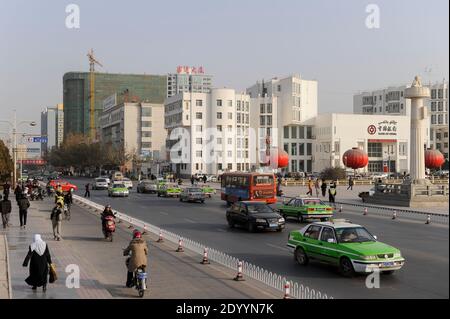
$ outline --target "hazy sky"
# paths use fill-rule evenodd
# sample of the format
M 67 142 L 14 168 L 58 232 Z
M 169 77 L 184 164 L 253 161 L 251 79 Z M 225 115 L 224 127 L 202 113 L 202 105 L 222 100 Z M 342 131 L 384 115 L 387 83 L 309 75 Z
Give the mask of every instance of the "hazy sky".
M 426 82 L 449 78 L 449 0 L 347 0 L 343 1 L 327 0 L 247 0 L 173 0 L 169 1 L 107 0 L 0 0 L 0 119 L 12 119 L 12 110 L 16 107 L 19 118 L 39 120 L 40 111 L 47 106 L 53 106 L 62 101 L 62 77 L 66 71 L 88 71 L 87 51 L 92 47 L 107 72 L 161 74 L 175 71 L 177 65 L 204 66 L 207 73 L 213 74 L 215 87 L 229 87 L 243 90 L 258 80 L 297 73 L 307 79 L 319 80 L 319 112 L 352 112 L 352 94 L 360 90 L 410 83 L 415 74 L 422 74 Z M 66 6 L 72 3 L 80 6 L 80 29 L 66 29 Z M 380 9 L 380 29 L 366 28 L 366 5 L 376 3 Z M 0 131 L 7 128 L 0 124 Z M 424 72 L 428 66 L 432 72 Z

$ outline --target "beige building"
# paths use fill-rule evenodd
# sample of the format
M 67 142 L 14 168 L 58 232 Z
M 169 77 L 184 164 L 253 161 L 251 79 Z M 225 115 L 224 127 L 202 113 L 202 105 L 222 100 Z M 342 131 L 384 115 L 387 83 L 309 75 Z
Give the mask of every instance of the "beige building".
M 156 161 L 165 160 L 165 143 L 167 134 L 164 128 L 164 105 L 152 103 L 125 103 L 115 104 L 116 99 L 112 97 L 105 100 L 102 114 L 100 118 L 101 138 L 102 142 L 107 143 L 111 143 L 116 147 L 122 147 L 127 154 L 133 155 L 142 162 L 141 170 L 146 173 L 146 169 L 152 166 L 152 161 Z M 133 170 L 138 167 L 133 167 L 134 163 L 130 161 L 126 166 L 128 170 Z

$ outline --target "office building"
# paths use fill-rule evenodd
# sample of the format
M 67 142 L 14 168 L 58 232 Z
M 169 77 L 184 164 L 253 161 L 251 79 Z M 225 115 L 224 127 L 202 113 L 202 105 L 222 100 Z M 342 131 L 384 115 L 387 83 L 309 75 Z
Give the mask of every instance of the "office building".
M 179 66 L 176 73 L 168 74 L 167 79 L 167 97 L 171 97 L 178 94 L 183 93 L 210 93 L 212 86 L 212 76 L 204 74 L 204 70 L 203 67 L 195 67 Z

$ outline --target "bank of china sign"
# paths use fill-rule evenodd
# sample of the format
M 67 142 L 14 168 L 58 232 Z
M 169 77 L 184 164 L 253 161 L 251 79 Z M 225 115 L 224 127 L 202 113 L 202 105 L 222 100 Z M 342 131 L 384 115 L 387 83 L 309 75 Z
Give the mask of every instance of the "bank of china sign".
M 379 122 L 378 125 L 370 125 L 367 130 L 370 135 L 374 135 L 376 134 L 379 136 L 396 136 L 397 134 L 397 122 L 393 120 L 392 121 L 384 120 L 386 121 Z

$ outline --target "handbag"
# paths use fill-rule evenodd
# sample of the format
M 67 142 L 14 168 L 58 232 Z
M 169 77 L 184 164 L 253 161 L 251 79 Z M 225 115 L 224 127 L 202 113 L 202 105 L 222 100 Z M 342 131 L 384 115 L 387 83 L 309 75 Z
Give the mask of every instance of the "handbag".
M 54 283 L 57 279 L 56 266 L 52 263 L 51 265 L 50 263 L 49 274 L 49 283 Z

